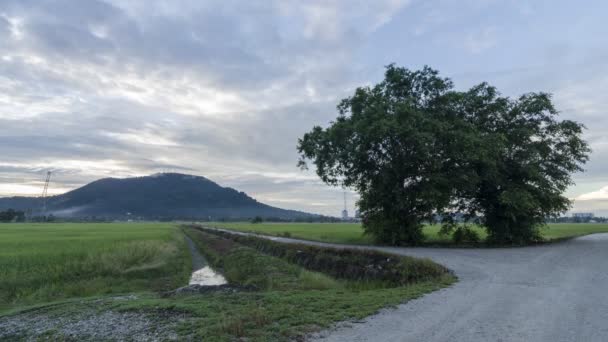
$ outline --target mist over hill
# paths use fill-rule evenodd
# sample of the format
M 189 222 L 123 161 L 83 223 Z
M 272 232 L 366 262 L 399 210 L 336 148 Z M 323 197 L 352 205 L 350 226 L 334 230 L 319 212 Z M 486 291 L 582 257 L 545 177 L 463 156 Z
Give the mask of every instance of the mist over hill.
M 126 219 L 131 218 L 154 219 L 170 218 L 175 219 L 246 219 L 257 216 L 288 220 L 320 217 L 317 215 L 273 207 L 259 202 L 244 193 L 228 187 L 223 187 L 204 177 L 174 173 L 162 173 L 149 176 L 123 179 L 111 178 L 100 179 L 67 193 L 47 198 L 47 213 L 58 217 L 77 218 L 95 217 L 110 219 Z M 0 199 L 0 210 L 11 208 L 24 211 L 31 209 L 34 215 L 41 213 L 42 199 L 33 197 L 8 197 Z

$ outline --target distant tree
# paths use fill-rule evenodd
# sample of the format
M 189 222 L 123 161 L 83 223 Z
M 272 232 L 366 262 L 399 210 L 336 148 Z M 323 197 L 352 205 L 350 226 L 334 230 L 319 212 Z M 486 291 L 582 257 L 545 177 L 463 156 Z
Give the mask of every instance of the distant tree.
M 261 223 L 263 222 L 263 218 L 259 216 L 255 216 L 251 221 L 251 223 L 256 224 Z
M 56 217 L 52 214 L 49 214 L 49 215 L 45 217 L 45 221 L 48 222 L 54 222 L 56 221 Z
M 556 121 L 557 114 L 547 94 L 527 94 L 516 100 L 500 97 L 495 89 L 483 83 L 466 92 L 454 92 L 451 80 L 438 77 L 438 72 L 427 67 L 417 72 L 390 65 L 386 70 L 384 81 L 372 87 L 358 88 L 353 96 L 342 100 L 338 107 L 339 117 L 326 129 L 316 126 L 299 140 L 300 167 L 307 168 L 306 160 L 312 160 L 321 179 L 328 184 L 354 188 L 360 195 L 359 205 L 365 232 L 381 242 L 395 244 L 417 244 L 423 240 L 422 225 L 439 216 L 448 218 L 446 226 L 453 226 L 453 213 L 464 213 L 464 222 L 479 217 L 480 223 L 486 227 L 491 241 L 502 243 L 519 243 L 537 239 L 538 228 L 546 217 L 560 213 L 568 208 L 570 202 L 561 194 L 572 181 L 570 174 L 581 169 L 589 150 L 581 135 L 583 126 L 571 121 Z
M 26 215 L 24 211 L 17 211 L 16 214 L 15 219 L 14 217 L 15 222 L 19 222 L 19 223 L 27 221 L 26 220 Z
M 0 212 L 0 222 L 24 222 L 25 220 L 25 214 L 23 211 L 19 211 L 12 209 L 8 209 L 8 210 Z

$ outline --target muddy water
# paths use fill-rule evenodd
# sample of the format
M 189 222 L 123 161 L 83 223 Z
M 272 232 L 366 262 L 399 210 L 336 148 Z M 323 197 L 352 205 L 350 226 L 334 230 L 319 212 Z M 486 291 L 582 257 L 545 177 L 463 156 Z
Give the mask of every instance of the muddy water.
M 213 286 L 227 284 L 226 279 L 220 274 L 215 271 L 209 266 L 207 264 L 205 260 L 196 247 L 193 241 L 187 236 L 185 236 L 186 241 L 190 251 L 192 258 L 192 264 L 193 272 L 189 281 L 189 285 L 196 285 Z
M 190 280 L 189 285 L 200 285 L 213 286 L 227 284 L 226 279 L 220 274 L 216 272 L 209 266 L 206 266 L 202 268 L 193 272 Z

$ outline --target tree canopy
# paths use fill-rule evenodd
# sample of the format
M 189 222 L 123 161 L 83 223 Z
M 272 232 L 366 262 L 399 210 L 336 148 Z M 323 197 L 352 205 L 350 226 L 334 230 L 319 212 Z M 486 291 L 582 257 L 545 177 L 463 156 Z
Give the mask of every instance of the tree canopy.
M 428 67 L 415 71 L 390 65 L 386 69 L 384 80 L 375 86 L 358 88 L 352 96 L 339 102 L 337 119 L 326 128 L 316 126 L 299 140 L 300 166 L 305 168 L 307 160 L 312 160 L 321 179 L 328 184 L 354 188 L 360 195 L 359 206 L 365 231 L 381 242 L 395 244 L 417 244 L 423 240 L 422 225 L 436 217 L 442 217 L 448 228 L 455 213 L 463 214 L 466 219 L 478 218 L 487 231 L 490 241 L 498 243 L 524 243 L 538 239 L 538 229 L 547 217 L 556 215 L 568 209 L 571 202 L 562 194 L 572 182 L 571 173 L 581 170 L 588 157 L 589 147 L 582 137 L 583 125 L 572 121 L 559 119 L 548 93 L 528 93 L 516 99 L 501 96 L 495 88 L 483 83 L 464 92 L 454 90 L 451 80 L 439 77 L 439 72 Z

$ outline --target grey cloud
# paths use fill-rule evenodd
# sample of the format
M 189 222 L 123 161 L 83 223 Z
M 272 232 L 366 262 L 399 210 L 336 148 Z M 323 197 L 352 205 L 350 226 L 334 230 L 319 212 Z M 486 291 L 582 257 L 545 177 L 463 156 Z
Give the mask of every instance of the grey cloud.
M 10 35 L 10 24 L 8 20 L 5 17 L 1 16 L 0 17 L 0 37 L 4 38 L 3 39 L 3 40 L 7 40 Z
M 120 9 L 100 1 L 80 2 L 66 0 L 5 4 L 12 15 L 24 17 L 25 42 L 20 42 L 17 46 L 61 60 L 66 58 L 90 62 L 105 63 L 110 59 L 118 65 L 130 64 L 144 69 L 162 66 L 177 66 L 190 68 L 189 72 L 202 72 L 207 75 L 212 75 L 217 81 L 227 83 L 234 87 L 249 85 L 281 75 L 275 63 L 269 65 L 257 53 L 277 42 L 278 35 L 268 12 L 267 20 L 249 21 L 254 27 L 249 33 L 239 29 L 248 16 L 214 11 L 187 13 L 185 18 L 176 18 L 153 16 L 146 18 L 143 24 L 139 24 Z M 104 32 L 105 37 L 98 37 L 92 32 L 96 27 Z
M 362 34 L 347 28 L 338 39 L 327 42 L 317 39 L 304 39 L 298 35 L 286 33 L 291 22 L 281 22 L 277 3 L 252 3 L 248 4 L 216 2 L 206 8 L 195 8 L 177 17 L 139 13 L 137 18 L 118 7 L 101 1 L 80 2 L 76 1 L 34 1 L 22 2 L 10 0 L 2 6 L 12 15 L 23 17 L 23 29 L 26 33 L 22 41 L 15 43 L 15 47 L 42 54 L 48 58 L 53 57 L 55 62 L 68 60 L 104 65 L 109 63 L 118 69 L 128 66 L 144 75 L 152 69 L 173 68 L 167 71 L 178 77 L 180 73 L 198 75 L 212 81 L 216 86 L 244 90 L 253 87 L 268 86 L 270 81 L 284 78 L 297 70 L 313 71 L 313 65 L 332 67 L 321 71 L 326 75 L 320 79 L 328 79 L 327 73 L 336 66 L 341 66 L 349 54 L 344 54 L 361 42 Z M 98 37 L 93 32 L 96 28 L 104 32 L 105 37 Z M 364 23 L 356 22 L 353 27 L 360 26 Z
M 575 176 L 579 183 L 608 183 L 608 145 L 602 133 L 608 129 L 608 120 L 602 108 L 608 108 L 608 101 L 600 90 L 608 87 L 608 49 L 602 46 L 583 49 L 557 29 L 549 35 L 555 43 L 538 46 L 546 51 L 532 56 L 531 47 L 519 42 L 509 47 L 506 25 L 521 6 L 493 1 L 415 3 L 397 20 L 386 23 L 402 4 L 392 1 L 325 1 L 287 2 L 279 0 L 258 2 L 231 1 L 67 0 L 2 0 L 0 8 L 0 163 L 13 165 L 11 170 L 0 164 L 0 182 L 8 184 L 22 178 L 24 182 L 40 182 L 40 164 L 57 168 L 56 186 L 74 187 L 105 175 L 127 176 L 169 170 L 199 174 L 248 192 L 271 203 L 296 209 L 327 207 L 321 212 L 339 214 L 342 190 L 325 188 L 311 173 L 302 173 L 295 167 L 297 139 L 314 125 L 325 125 L 336 116 L 335 104 L 358 86 L 381 79 L 382 65 L 393 61 L 411 67 L 424 62 L 452 66 L 452 70 L 442 70 L 461 87 L 487 80 L 510 96 L 533 90 L 552 91 L 563 117 L 576 119 L 590 126 L 586 134 L 595 149 L 587 173 Z M 474 57 L 462 55 L 462 37 L 489 25 L 496 25 L 497 45 Z M 488 61 L 501 57 L 484 53 L 520 48 L 528 66 L 520 62 L 492 64 Z M 20 20 L 20 37 L 13 37 L 9 18 Z M 419 26 L 424 37 L 411 40 L 403 34 Z M 507 13 L 505 18 L 485 15 L 497 9 Z M 61 168 L 61 162 L 68 160 L 82 164 Z M 446 58 L 446 46 L 454 48 Z
M 296 145 L 299 138 L 316 123 L 327 123 L 330 119 L 335 117 L 335 104 L 332 102 L 309 105 L 298 105 L 259 112 L 254 115 L 245 115 L 227 123 L 213 122 L 213 119 L 207 120 L 188 120 L 183 131 L 176 131 L 177 139 L 184 145 L 215 146 L 213 153 L 234 158 L 241 158 L 266 163 L 294 166 L 297 161 Z

